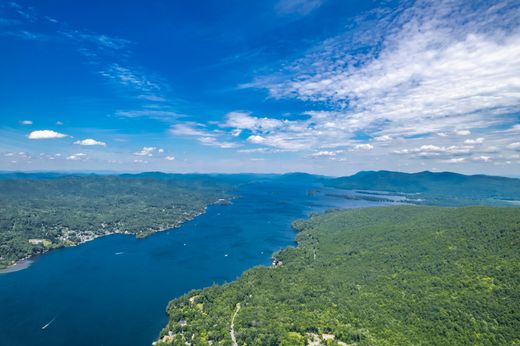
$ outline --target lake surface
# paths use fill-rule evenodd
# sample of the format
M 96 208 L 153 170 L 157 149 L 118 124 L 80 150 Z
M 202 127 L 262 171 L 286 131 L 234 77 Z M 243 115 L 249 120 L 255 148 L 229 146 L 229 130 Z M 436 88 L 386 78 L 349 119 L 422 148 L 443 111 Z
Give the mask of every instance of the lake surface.
M 332 208 L 349 208 L 379 205 L 384 203 L 346 199 L 331 195 L 323 190 L 312 196 L 308 194 L 309 185 L 266 182 L 244 185 L 237 193 L 240 197 L 227 206 L 217 205 L 209 207 L 207 213 L 177 229 L 158 233 L 142 240 L 128 235 L 114 235 L 103 237 L 76 247 L 57 250 L 41 256 L 27 269 L 0 275 L 0 345 L 10 346 L 45 345 L 151 345 L 167 321 L 165 311 L 168 301 L 193 289 L 233 280 L 246 270 L 256 265 L 269 265 L 272 253 L 294 243 L 295 233 L 289 226 L 293 220 Z

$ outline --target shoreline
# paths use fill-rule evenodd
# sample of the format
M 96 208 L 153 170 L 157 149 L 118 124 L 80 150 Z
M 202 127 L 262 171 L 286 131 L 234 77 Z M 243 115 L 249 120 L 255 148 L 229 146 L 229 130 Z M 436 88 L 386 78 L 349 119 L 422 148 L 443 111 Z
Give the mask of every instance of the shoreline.
M 20 271 L 26 269 L 32 265 L 33 262 L 34 264 L 35 259 L 33 259 L 37 256 L 31 256 L 31 257 L 20 260 L 13 264 L 5 268 L 1 269 L 0 270 L 0 275 Z
M 102 237 L 119 234 L 126 235 L 133 235 L 138 239 L 144 239 L 156 233 L 163 232 L 179 228 L 186 223 L 192 221 L 198 217 L 205 214 L 209 206 L 216 205 L 227 205 L 231 204 L 233 199 L 238 198 L 238 196 L 233 196 L 233 195 L 226 198 L 221 198 L 205 206 L 201 212 L 197 213 L 191 218 L 167 227 L 155 230 L 149 231 L 143 236 L 139 236 L 139 233 L 133 233 L 126 231 L 118 231 L 105 234 L 95 235 L 95 236 L 72 245 L 64 245 L 59 247 L 47 249 L 36 255 L 26 257 L 16 261 L 15 263 L 4 268 L 0 268 L 0 275 L 7 274 L 23 270 L 29 268 L 36 260 L 36 258 L 52 251 L 59 250 L 65 248 L 79 246 Z

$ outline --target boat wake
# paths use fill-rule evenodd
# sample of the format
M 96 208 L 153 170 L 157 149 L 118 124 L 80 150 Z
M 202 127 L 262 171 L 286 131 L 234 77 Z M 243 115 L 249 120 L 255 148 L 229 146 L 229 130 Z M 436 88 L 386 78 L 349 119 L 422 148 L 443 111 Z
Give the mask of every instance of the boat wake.
M 42 327 L 41 329 L 44 330 L 50 326 L 54 321 L 56 318 L 55 316 L 53 319 L 43 326 Z

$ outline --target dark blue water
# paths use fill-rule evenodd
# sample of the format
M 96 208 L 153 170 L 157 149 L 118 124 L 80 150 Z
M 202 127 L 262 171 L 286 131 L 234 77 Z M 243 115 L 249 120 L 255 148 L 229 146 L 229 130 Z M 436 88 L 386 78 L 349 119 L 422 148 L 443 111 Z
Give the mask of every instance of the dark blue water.
M 33 345 L 150 345 L 167 321 L 165 311 L 168 301 L 193 289 L 233 280 L 245 270 L 256 265 L 269 264 L 272 252 L 294 243 L 295 235 L 289 224 L 295 219 L 305 217 L 311 212 L 318 212 L 335 207 L 360 207 L 378 204 L 373 202 L 348 200 L 323 194 L 308 196 L 308 186 L 267 183 L 245 185 L 238 193 L 241 197 L 228 206 L 211 206 L 205 214 L 177 229 L 162 232 L 141 240 L 129 235 L 114 235 L 100 238 L 77 247 L 58 250 L 42 256 L 26 270 L 0 275 L 0 346 Z

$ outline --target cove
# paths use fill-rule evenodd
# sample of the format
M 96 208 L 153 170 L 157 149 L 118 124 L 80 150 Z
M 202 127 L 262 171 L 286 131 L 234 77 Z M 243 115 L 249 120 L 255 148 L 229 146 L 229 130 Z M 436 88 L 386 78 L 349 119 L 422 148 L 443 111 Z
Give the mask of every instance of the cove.
M 206 213 L 176 229 L 157 233 L 145 239 L 138 239 L 129 235 L 114 235 L 103 237 L 76 247 L 53 251 L 40 257 L 27 269 L 0 275 L 0 345 L 13 346 L 54 345 L 151 345 L 167 321 L 165 311 L 168 301 L 191 290 L 234 280 L 244 271 L 256 265 L 269 265 L 272 253 L 284 247 L 294 244 L 295 234 L 289 225 L 296 219 L 333 208 L 350 208 L 380 205 L 385 203 L 337 197 L 339 192 L 327 193 L 328 189 L 321 189 L 319 193 L 308 194 L 310 185 L 269 182 L 258 182 L 242 186 L 236 194 L 240 197 L 227 206 L 219 205 L 210 206 Z

